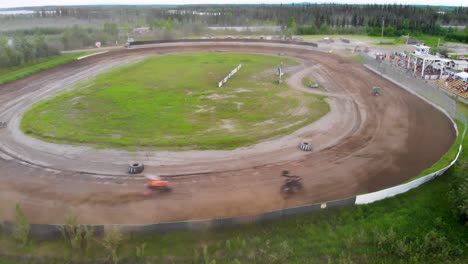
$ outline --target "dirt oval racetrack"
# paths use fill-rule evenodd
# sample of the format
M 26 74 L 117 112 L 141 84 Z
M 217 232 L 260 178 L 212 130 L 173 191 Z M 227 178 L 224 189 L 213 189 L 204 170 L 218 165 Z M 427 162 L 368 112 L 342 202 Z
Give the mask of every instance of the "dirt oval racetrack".
M 86 71 L 97 65 L 110 65 L 155 54 L 212 51 L 248 52 L 290 56 L 303 61 L 302 68 L 287 81 L 292 86 L 296 86 L 301 76 L 312 75 L 328 89 L 328 94 L 338 110 L 342 102 L 351 102 L 356 106 L 352 116 L 344 112 L 337 114 L 354 120 L 340 120 L 351 127 L 343 134 L 339 125 L 311 136 L 319 146 L 321 141 L 331 142 L 333 135 L 344 135 L 335 142 L 325 145 L 318 151 L 296 155 L 300 150 L 289 146 L 275 150 L 274 154 L 256 155 L 255 159 L 248 156 L 236 155 L 236 159 L 217 160 L 199 165 L 193 163 L 149 166 L 148 171 L 157 173 L 159 169 L 170 175 L 172 170 L 185 173 L 202 168 L 206 173 L 173 177 L 174 187 L 173 192 L 148 198 L 143 195 L 145 179 L 141 178 L 122 177 L 88 173 L 75 169 L 79 166 L 70 158 L 63 167 L 49 166 L 44 162 L 38 166 L 0 149 L 0 211 L 6 220 L 14 219 L 15 203 L 21 203 L 30 223 L 61 223 L 67 213 L 77 214 L 82 224 L 123 224 L 150 223 L 215 218 L 254 214 L 277 209 L 338 199 L 378 190 L 399 184 L 416 175 L 439 159 L 454 142 L 455 132 L 452 122 L 442 113 L 422 100 L 368 70 L 350 58 L 286 45 L 220 44 L 185 44 L 181 46 L 171 45 L 139 49 L 121 49 L 91 57 L 36 74 L 32 76 L 0 87 L 0 107 L 14 108 L 16 99 L 41 90 L 50 83 L 71 76 L 86 78 Z M 288 170 L 293 174 L 303 176 L 305 190 L 287 199 L 279 192 L 283 179 L 279 176 L 282 170 Z M 382 86 L 383 96 L 375 97 L 369 93 L 372 86 Z M 9 130 L 0 130 L 0 140 L 9 141 Z

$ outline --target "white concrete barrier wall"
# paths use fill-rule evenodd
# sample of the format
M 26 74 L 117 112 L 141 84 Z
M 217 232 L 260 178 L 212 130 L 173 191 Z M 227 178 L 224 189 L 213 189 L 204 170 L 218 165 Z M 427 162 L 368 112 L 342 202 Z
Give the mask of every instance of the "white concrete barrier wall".
M 85 58 L 101 54 L 108 52 L 108 50 L 105 51 L 94 53 L 88 55 L 82 56 L 77 58 L 77 60 L 85 59 Z
M 442 169 L 438 171 L 422 177 L 407 183 L 375 192 L 356 196 L 356 200 L 355 204 L 367 204 L 397 195 L 408 191 L 419 186 L 424 183 L 433 179 L 438 176 L 442 175 L 445 171 L 455 164 L 462 150 L 462 145 L 460 145 L 458 152 L 455 158 L 449 165 Z

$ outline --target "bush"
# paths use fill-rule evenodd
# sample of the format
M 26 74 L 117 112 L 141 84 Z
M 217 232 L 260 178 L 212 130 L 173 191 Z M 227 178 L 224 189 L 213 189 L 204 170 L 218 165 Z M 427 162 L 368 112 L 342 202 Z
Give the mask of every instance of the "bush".
M 67 215 L 65 219 L 65 224 L 59 227 L 59 229 L 64 239 L 68 242 L 70 250 L 70 255 L 72 259 L 75 252 L 80 253 L 86 253 L 89 247 L 89 245 L 93 237 L 94 233 L 94 228 L 86 226 L 80 225 L 76 216 L 72 215 Z
M 16 225 L 13 233 L 13 237 L 19 242 L 22 247 L 26 246 L 29 240 L 30 225 L 20 205 L 21 204 L 16 204 L 16 220 L 15 218 Z
M 454 179 L 450 187 L 449 197 L 453 205 L 452 207 L 453 212 L 460 221 L 468 225 L 468 160 L 464 160 L 455 166 L 453 175 Z
M 420 262 L 423 260 L 427 260 L 426 262 L 447 260 L 454 256 L 458 256 L 462 253 L 458 247 L 450 242 L 446 236 L 443 233 L 436 229 L 432 229 L 423 236 L 405 236 L 400 233 L 402 232 L 395 232 L 392 228 L 386 233 L 380 232 L 376 232 L 375 239 L 377 243 L 377 250 L 382 254 L 390 258 L 395 258 L 401 260 L 405 260 L 409 262 Z M 440 218 L 436 218 L 434 225 L 437 228 L 440 223 Z
M 106 252 L 107 257 L 109 261 L 112 261 L 112 263 L 119 263 L 118 250 L 123 239 L 122 233 L 118 229 L 114 228 L 109 231 L 105 233 L 104 237 L 100 242 L 101 244 L 104 248 Z

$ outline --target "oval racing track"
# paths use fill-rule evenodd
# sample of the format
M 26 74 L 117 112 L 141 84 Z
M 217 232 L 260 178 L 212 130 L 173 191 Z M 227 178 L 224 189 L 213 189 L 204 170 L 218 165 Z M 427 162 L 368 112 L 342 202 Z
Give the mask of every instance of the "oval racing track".
M 262 44 L 235 44 L 231 43 L 204 44 L 162 45 L 150 48 L 113 51 L 61 66 L 0 87 L 0 121 L 8 121 L 8 127 L 0 130 L 0 211 L 8 221 L 13 219 L 15 203 L 21 203 L 31 223 L 61 223 L 68 212 L 78 214 L 81 223 L 98 224 L 151 223 L 248 215 L 282 208 L 333 200 L 373 191 L 396 185 L 416 175 L 439 159 L 454 141 L 455 131 L 451 122 L 445 115 L 418 98 L 366 69 L 352 59 L 293 46 Z M 300 68 L 289 73 L 288 86 L 310 92 L 301 85 L 302 76 L 311 76 L 326 88 L 331 111 L 320 120 L 287 136 L 268 140 L 254 146 L 230 151 L 193 151 L 185 152 L 133 153 L 111 150 L 99 150 L 83 147 L 61 146 L 29 138 L 18 131 L 21 116 L 30 105 L 70 86 L 77 81 L 92 77 L 113 67 L 152 55 L 165 53 L 198 52 L 223 51 L 261 53 L 294 57 L 303 62 Z M 149 165 L 145 172 L 173 176 L 174 188 L 172 193 L 159 195 L 149 199 L 142 195 L 144 178 L 123 175 L 130 157 Z M 288 170 L 304 179 L 304 191 L 285 200 L 279 191 L 283 180 L 280 176 L 281 170 Z M 297 145 L 300 140 L 311 140 L 316 148 L 312 153 L 298 151 Z M 374 98 L 370 93 L 372 86 L 382 86 L 383 96 Z

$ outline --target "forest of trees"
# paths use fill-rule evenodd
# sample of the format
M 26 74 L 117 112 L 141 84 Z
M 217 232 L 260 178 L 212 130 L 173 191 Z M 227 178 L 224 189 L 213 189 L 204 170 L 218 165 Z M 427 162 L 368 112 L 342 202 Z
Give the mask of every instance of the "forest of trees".
M 119 30 L 116 23 L 105 23 L 102 28 L 85 28 L 78 26 L 74 26 L 61 29 L 46 28 L 31 30 L 23 30 L 4 35 L 0 35 L 0 68 L 14 67 L 36 61 L 41 59 L 59 54 L 62 49 L 79 49 L 85 47 L 92 47 L 98 41 L 105 45 L 113 45 L 118 38 Z
M 80 19 L 103 19 L 116 23 L 141 21 L 148 25 L 156 19 L 170 19 L 182 24 L 195 22 L 210 26 L 247 26 L 268 24 L 273 25 L 286 25 L 289 18 L 293 16 L 298 26 L 320 28 L 324 25 L 331 27 L 340 27 L 347 28 L 351 27 L 380 28 L 383 20 L 388 27 L 393 28 L 395 32 L 411 31 L 437 35 L 442 33 L 441 25 L 456 26 L 464 26 L 468 24 L 468 7 L 443 7 L 399 5 L 395 4 L 383 5 L 309 4 L 289 4 L 287 5 L 203 5 L 159 6 L 126 6 L 52 7 L 45 9 L 35 9 L 35 13 L 31 16 L 38 18 L 55 17 L 72 17 Z
M 59 54 L 59 50 L 46 42 L 43 35 L 36 35 L 30 38 L 22 36 L 9 39 L 2 37 L 0 39 L 0 68 L 19 66 L 23 64 L 35 61 L 39 59 Z
M 293 16 L 298 26 L 320 28 L 324 25 L 331 27 L 339 27 L 348 28 L 353 27 L 380 28 L 383 20 L 388 27 L 393 28 L 395 32 L 411 31 L 437 35 L 442 33 L 441 25 L 464 26 L 468 24 L 468 7 L 444 7 L 399 5 L 395 4 L 389 5 L 375 5 L 317 4 L 289 4 L 287 5 L 191 5 L 154 7 L 148 6 L 82 7 L 65 7 L 42 9 L 36 10 L 32 17 L 72 17 L 82 19 L 106 19 L 117 23 L 143 21 L 149 24 L 156 19 L 170 19 L 182 24 L 198 22 L 210 26 L 247 26 L 268 24 L 273 25 L 286 25 L 289 18 Z
M 384 23 L 384 36 L 398 36 L 410 34 L 416 36 L 421 34 L 436 35 L 451 41 L 468 43 L 468 27 L 461 31 L 454 27 L 468 25 L 468 7 L 446 7 L 393 5 L 354 5 L 332 4 L 290 4 L 286 5 L 192 5 L 170 6 L 96 6 L 29 8 L 35 13 L 27 15 L 18 15 L 0 16 L 0 25 L 14 25 L 16 21 L 22 20 L 33 25 L 27 28 L 10 30 L 6 27 L 0 28 L 0 67 L 15 66 L 41 58 L 56 54 L 63 49 L 76 49 L 93 46 L 96 41 L 106 45 L 122 44 L 133 27 L 150 27 L 152 33 L 150 37 L 157 39 L 180 38 L 204 34 L 207 26 L 282 26 L 284 35 L 325 34 L 353 34 L 380 35 Z M 34 22 L 50 21 L 53 23 L 45 27 L 34 28 Z M 87 26 L 72 24 L 77 21 L 85 21 Z M 61 21 L 73 21 L 68 24 Z

